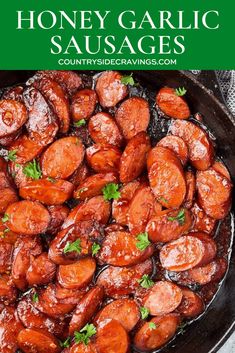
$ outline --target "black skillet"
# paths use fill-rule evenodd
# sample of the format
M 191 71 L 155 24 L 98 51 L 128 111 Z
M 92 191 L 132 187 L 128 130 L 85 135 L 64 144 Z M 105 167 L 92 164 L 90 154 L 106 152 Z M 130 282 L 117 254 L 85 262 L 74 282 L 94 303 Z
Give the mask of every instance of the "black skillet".
M 217 149 L 217 153 L 223 160 L 227 166 L 235 184 L 235 122 L 233 117 L 228 111 L 224 104 L 215 73 L 212 71 L 202 71 L 202 73 L 196 76 L 188 72 L 182 71 L 136 71 L 135 74 L 144 82 L 155 90 L 165 85 L 175 87 L 183 87 L 187 88 L 187 100 L 193 112 L 199 112 L 203 114 L 205 123 L 216 138 Z M 161 350 L 161 353 L 213 353 L 218 351 L 235 329 L 235 252 L 232 251 L 229 270 L 225 279 L 222 284 L 218 293 L 204 315 L 185 329 L 185 333 L 177 336 L 175 340 L 169 345 Z M 24 81 L 32 75 L 33 71 L 0 71 L 0 86 L 5 87 Z

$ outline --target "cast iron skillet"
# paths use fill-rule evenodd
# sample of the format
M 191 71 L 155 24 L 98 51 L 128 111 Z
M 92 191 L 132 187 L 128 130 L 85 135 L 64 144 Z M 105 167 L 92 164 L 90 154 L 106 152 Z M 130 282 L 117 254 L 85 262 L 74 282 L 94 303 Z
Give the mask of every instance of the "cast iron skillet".
M 147 83 L 157 90 L 159 88 L 165 85 L 177 88 L 182 86 L 187 88 L 187 100 L 193 112 L 199 112 L 203 114 L 205 123 L 216 138 L 217 142 L 217 155 L 222 157 L 230 172 L 234 183 L 235 183 L 235 122 L 233 117 L 227 110 L 224 104 L 221 103 L 222 97 L 217 82 L 214 71 L 203 71 L 199 78 L 194 77 L 193 74 L 183 71 L 136 71 L 135 73 L 142 81 Z M 231 253 L 230 267 L 228 273 L 220 288 L 219 292 L 205 314 L 198 320 L 185 329 L 185 333 L 176 337 L 172 344 L 161 350 L 161 353 L 215 353 L 221 347 L 235 329 L 235 307 L 234 303 L 235 297 L 235 251 Z M 34 73 L 31 71 L 0 71 L 0 87 L 10 86 L 24 81 Z M 204 86 L 201 82 L 203 82 L 209 89 Z M 233 212 L 235 207 L 233 202 Z

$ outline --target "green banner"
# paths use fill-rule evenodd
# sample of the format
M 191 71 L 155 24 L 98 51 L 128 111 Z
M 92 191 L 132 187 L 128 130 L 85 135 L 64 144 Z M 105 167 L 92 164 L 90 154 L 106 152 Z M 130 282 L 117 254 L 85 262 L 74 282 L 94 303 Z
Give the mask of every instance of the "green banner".
M 144 70 L 171 69 L 235 69 L 234 23 L 235 3 L 231 1 L 205 0 L 192 0 L 188 1 L 170 0 L 145 0 L 141 1 L 125 0 L 112 1 L 108 0 L 52 0 L 15 0 L 2 3 L 0 15 L 1 43 L 0 69 L 113 69 L 140 69 Z

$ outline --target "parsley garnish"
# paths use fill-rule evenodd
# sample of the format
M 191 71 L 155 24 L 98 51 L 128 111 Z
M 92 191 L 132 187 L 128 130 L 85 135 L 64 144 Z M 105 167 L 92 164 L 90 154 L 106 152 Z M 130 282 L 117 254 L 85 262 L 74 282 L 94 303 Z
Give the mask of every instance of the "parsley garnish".
M 39 165 L 35 159 L 31 162 L 27 163 L 23 169 L 23 173 L 28 177 L 34 179 L 40 179 L 42 175 L 42 173 Z
M 51 177 L 46 178 L 48 179 L 48 181 L 52 182 L 50 183 L 55 183 L 56 181 L 57 180 Z
M 152 330 L 157 328 L 156 324 L 153 322 L 149 322 L 149 328 Z
M 79 332 L 75 331 L 74 333 L 75 343 L 79 344 L 79 343 L 83 342 L 87 346 L 90 340 L 90 336 L 91 337 L 96 334 L 96 329 L 94 325 L 92 324 L 88 324 L 82 328 Z
M 84 119 L 82 119 L 76 122 L 74 122 L 74 126 L 76 127 L 80 127 L 86 125 L 86 120 Z
M 142 276 L 140 280 L 138 280 L 138 282 L 142 287 L 147 289 L 153 286 L 154 284 L 154 282 L 150 279 L 149 275 L 146 275 L 146 274 Z
M 97 254 L 101 247 L 99 244 L 95 243 L 93 243 L 92 248 L 92 255 L 93 257 L 96 253 Z
M 118 191 L 119 187 L 119 185 L 114 183 L 109 183 L 102 189 L 103 195 L 105 200 L 118 199 L 120 196 L 120 192 Z
M 71 243 L 69 242 L 68 241 L 64 248 L 64 253 L 72 252 L 74 251 L 80 253 L 82 249 L 81 246 L 81 241 L 82 240 L 78 239 L 75 241 Z
M 139 250 L 143 251 L 149 246 L 150 242 L 148 239 L 148 234 L 146 231 L 145 233 L 141 233 L 137 235 L 138 243 L 137 241 L 136 246 Z
M 59 343 L 60 343 L 61 348 L 69 348 L 70 347 L 71 339 L 69 336 L 64 342 L 60 341 Z
M 175 92 L 177 96 L 182 96 L 186 94 L 187 91 L 184 87 L 180 88 L 180 87 L 177 89 L 175 89 Z
M 121 81 L 121 83 L 125 85 L 129 85 L 134 86 L 135 84 L 135 82 L 132 76 L 133 76 L 133 73 L 129 74 L 131 75 L 122 76 Z
M 12 162 L 16 161 L 16 154 L 18 150 L 14 149 L 16 150 L 10 150 L 8 153 L 7 157 L 6 157 L 8 161 L 14 161 Z
M 185 211 L 186 210 L 182 209 L 178 212 L 177 216 L 173 217 L 168 217 L 169 222 L 170 221 L 175 221 L 175 220 L 180 224 L 178 225 L 183 225 L 185 222 Z
M 164 203 L 168 203 L 168 200 L 163 197 L 159 197 L 158 199 L 159 201 L 163 201 Z
M 145 307 L 140 307 L 141 318 L 144 320 L 145 319 L 149 316 L 149 309 Z
M 9 219 L 9 215 L 5 213 L 1 220 L 2 220 L 3 223 L 7 222 Z
M 38 293 L 35 292 L 32 297 L 32 301 L 35 303 L 38 302 L 39 298 L 39 297 Z

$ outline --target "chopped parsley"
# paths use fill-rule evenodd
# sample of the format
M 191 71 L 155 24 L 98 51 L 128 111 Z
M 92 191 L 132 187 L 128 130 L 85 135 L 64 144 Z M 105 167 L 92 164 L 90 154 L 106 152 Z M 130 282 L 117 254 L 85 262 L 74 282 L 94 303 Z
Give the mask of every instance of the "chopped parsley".
M 67 242 L 67 243 L 64 248 L 64 253 L 74 252 L 74 251 L 78 253 L 81 253 L 82 248 L 81 247 L 81 241 L 82 240 L 78 239 L 77 240 L 71 243 L 72 242 Z
M 185 211 L 186 210 L 182 209 L 178 212 L 177 216 L 173 217 L 168 217 L 167 219 L 170 221 L 176 221 L 180 224 L 178 225 L 183 225 L 185 222 Z
M 134 86 L 135 84 L 135 82 L 132 76 L 133 76 L 133 73 L 132 73 L 129 75 L 122 76 L 121 81 L 122 84 L 127 85 Z
M 14 150 L 10 150 L 8 153 L 7 157 L 5 158 L 9 161 L 11 161 L 15 162 L 17 157 L 16 158 L 16 154 L 18 150 L 16 149 Z
M 144 251 L 150 244 L 150 242 L 148 238 L 148 234 L 146 231 L 145 233 L 141 233 L 137 235 L 138 243 L 137 241 L 136 246 L 139 250 Z
M 149 328 L 152 330 L 157 328 L 156 324 L 153 322 L 149 322 Z
M 75 331 L 74 334 L 75 343 L 79 344 L 79 343 L 83 342 L 87 346 L 90 340 L 90 336 L 91 337 L 96 334 L 96 329 L 94 325 L 92 324 L 88 324 L 82 328 L 79 332 Z
M 101 247 L 99 244 L 95 243 L 93 243 L 92 248 L 92 256 L 93 256 L 97 254 Z
M 150 275 L 146 275 L 146 274 L 142 276 L 140 280 L 138 280 L 138 282 L 142 287 L 147 289 L 153 286 L 154 284 L 154 283 L 149 276 Z
M 38 302 L 39 298 L 39 296 L 37 292 L 35 292 L 32 297 L 32 301 L 35 303 Z
M 3 223 L 7 222 L 9 219 L 9 215 L 5 213 L 1 220 L 2 220 Z
M 56 181 L 57 180 L 51 177 L 49 177 L 46 179 L 52 183 L 55 183 Z
M 34 159 L 32 162 L 27 163 L 23 169 L 23 173 L 28 177 L 34 179 L 40 179 L 42 175 L 42 174 L 39 163 Z
M 61 348 L 69 348 L 70 347 L 71 339 L 69 336 L 64 342 L 60 341 L 60 344 Z
M 86 125 L 86 120 L 84 119 L 82 119 L 76 122 L 74 122 L 74 126 L 76 127 L 80 127 Z
M 175 92 L 177 96 L 182 96 L 186 94 L 187 90 L 183 87 L 182 88 L 178 87 L 180 88 L 175 89 Z
M 145 319 L 149 316 L 149 309 L 145 307 L 140 307 L 141 318 L 144 320 Z
M 117 199 L 120 197 L 120 192 L 118 191 L 119 187 L 119 185 L 114 183 L 108 183 L 102 190 L 104 199 L 106 200 Z

